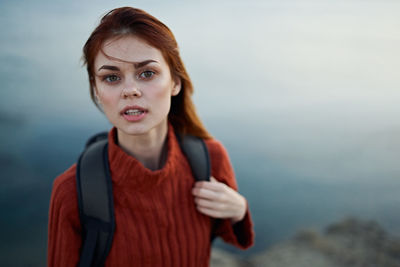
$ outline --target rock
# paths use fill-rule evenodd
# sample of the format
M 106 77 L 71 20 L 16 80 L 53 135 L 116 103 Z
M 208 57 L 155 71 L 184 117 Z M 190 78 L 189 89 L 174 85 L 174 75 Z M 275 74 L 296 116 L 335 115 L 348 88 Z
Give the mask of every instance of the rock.
M 250 266 L 245 261 L 240 259 L 231 253 L 225 251 L 220 249 L 214 248 L 213 247 L 211 254 L 211 259 L 210 266 L 213 267 L 243 267 Z
M 230 267 L 260 267 L 264 266 L 271 267 L 400 267 L 400 240 L 395 238 L 390 237 L 378 223 L 371 221 L 363 221 L 353 218 L 349 218 L 340 222 L 328 226 L 323 233 L 312 230 L 303 230 L 299 232 L 292 238 L 275 245 L 269 248 L 264 252 L 253 256 L 247 259 L 243 259 L 223 250 L 213 249 L 211 257 L 211 267 L 229 266 Z
M 375 222 L 365 222 L 352 218 L 350 218 L 338 223 L 328 226 L 323 234 L 311 230 L 301 231 L 291 239 L 274 246 L 263 253 L 253 256 L 250 260 L 253 266 L 284 267 L 289 267 L 293 266 L 300 267 L 362 267 L 400 267 L 400 241 L 389 237 L 385 231 Z

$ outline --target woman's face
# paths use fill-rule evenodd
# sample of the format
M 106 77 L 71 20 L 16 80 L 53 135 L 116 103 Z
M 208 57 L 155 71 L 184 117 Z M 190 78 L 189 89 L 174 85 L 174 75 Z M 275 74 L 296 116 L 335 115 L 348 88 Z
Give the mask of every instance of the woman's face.
M 171 101 L 171 96 L 177 95 L 180 90 L 180 80 L 176 81 L 172 79 L 169 67 L 160 50 L 156 49 L 137 37 L 133 36 L 126 36 L 121 38 L 107 40 L 103 45 L 103 52 L 100 51 L 97 55 L 94 62 L 95 82 L 95 92 L 105 114 L 109 120 L 118 130 L 120 134 L 137 135 L 147 134 L 154 130 L 159 130 L 165 128 L 167 124 L 167 117 L 170 109 Z

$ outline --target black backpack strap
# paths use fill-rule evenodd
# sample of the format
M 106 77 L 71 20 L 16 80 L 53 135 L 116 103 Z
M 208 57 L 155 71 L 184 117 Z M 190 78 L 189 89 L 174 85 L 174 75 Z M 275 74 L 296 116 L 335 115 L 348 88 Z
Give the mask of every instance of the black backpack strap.
M 177 136 L 180 146 L 186 157 L 189 162 L 193 174 L 196 181 L 210 181 L 211 171 L 211 163 L 209 154 L 208 149 L 203 139 L 201 138 L 189 135 L 182 135 L 178 133 Z M 221 219 L 214 219 L 214 223 L 213 225 L 210 239 L 211 243 L 214 241 L 217 236 L 215 235 L 215 231 L 222 221 Z
M 202 138 L 197 137 L 189 135 L 183 135 L 177 134 L 178 139 L 180 146 L 186 157 L 189 162 L 193 174 L 196 181 L 209 181 L 210 179 L 211 171 L 210 160 L 207 146 Z
M 102 132 L 95 134 L 95 135 L 88 139 L 85 145 L 85 149 L 87 149 L 90 145 L 99 141 L 106 140 L 107 140 L 108 136 L 108 132 Z
M 83 235 L 83 239 L 79 267 L 99 266 L 103 266 L 107 256 L 111 247 L 115 225 L 112 186 L 108 161 L 108 143 L 104 135 L 96 135 L 88 141 L 86 150 L 81 155 L 78 161 L 76 175 L 77 179 L 78 201 Z

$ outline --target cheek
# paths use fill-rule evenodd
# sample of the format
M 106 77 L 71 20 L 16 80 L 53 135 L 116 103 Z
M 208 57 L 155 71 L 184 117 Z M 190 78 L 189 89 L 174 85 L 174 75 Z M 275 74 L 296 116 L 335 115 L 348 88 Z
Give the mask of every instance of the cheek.
M 97 92 L 97 94 L 99 98 L 102 102 L 103 103 L 108 103 L 114 101 L 115 98 L 119 97 L 118 92 L 118 90 L 110 90 L 110 88 L 108 88 L 98 87 Z
M 160 82 L 152 86 L 152 89 L 148 88 L 150 89 L 148 92 L 150 97 L 155 100 L 162 103 L 158 103 L 161 104 L 165 103 L 167 105 L 169 105 L 171 96 L 171 92 L 172 88 L 171 84 L 168 80 L 166 81 Z
M 161 89 L 152 91 L 151 97 L 149 94 L 149 98 L 152 98 L 151 102 L 153 102 L 152 107 L 153 105 L 153 111 L 154 111 L 160 116 L 164 117 L 168 115 L 170 109 L 171 101 L 171 94 L 170 90 L 171 90 L 168 86 L 165 86 Z
M 161 100 L 165 100 L 170 98 L 171 97 L 171 93 L 169 88 L 168 87 L 163 90 L 159 90 L 161 91 L 157 92 L 156 97 L 160 99 Z
M 96 92 L 99 99 L 103 104 L 110 103 L 111 103 L 114 101 L 116 100 L 113 100 L 119 97 L 119 95 L 118 88 L 109 88 L 105 87 L 96 77 L 96 87 L 95 92 Z
M 118 107 L 119 95 L 119 93 L 115 91 L 103 90 L 105 91 L 100 90 L 98 93 L 98 97 L 102 106 L 104 111 L 106 112 L 109 110 L 113 110 L 113 109 Z
M 112 95 L 103 93 L 101 94 L 99 94 L 99 98 L 103 104 L 105 104 L 112 103 L 114 98 Z

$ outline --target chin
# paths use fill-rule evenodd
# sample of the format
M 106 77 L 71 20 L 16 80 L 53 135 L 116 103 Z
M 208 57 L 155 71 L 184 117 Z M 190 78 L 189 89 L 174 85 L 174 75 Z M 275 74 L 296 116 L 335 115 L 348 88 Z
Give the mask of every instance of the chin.
M 156 132 L 163 131 L 164 127 L 166 127 L 167 132 L 168 130 L 168 126 L 167 119 L 159 121 L 151 121 L 149 120 L 137 122 L 131 122 L 127 123 L 125 122 L 113 124 L 118 130 L 119 131 L 124 134 L 133 136 L 137 136 L 149 134 L 149 133 L 154 131 Z
M 117 129 L 123 133 L 127 135 L 137 136 L 146 134 L 151 130 L 149 129 L 151 128 L 140 125 L 131 125 L 127 127 L 125 126 L 120 127 L 116 126 Z

